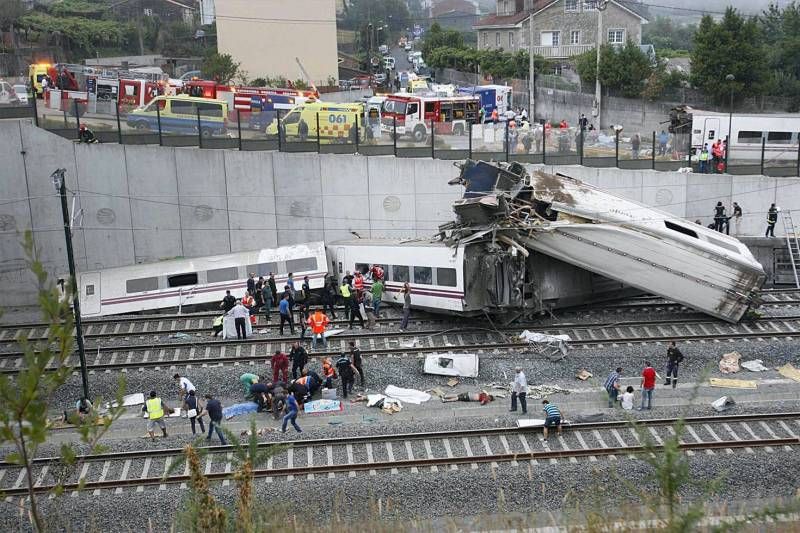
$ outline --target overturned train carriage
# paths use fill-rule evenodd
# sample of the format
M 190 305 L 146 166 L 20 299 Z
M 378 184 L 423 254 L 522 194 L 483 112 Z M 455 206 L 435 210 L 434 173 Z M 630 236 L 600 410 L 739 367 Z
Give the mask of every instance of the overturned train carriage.
M 724 320 L 736 322 L 757 302 L 758 292 L 765 280 L 763 269 L 746 247 L 736 239 L 634 201 L 619 197 L 567 176 L 539 172 L 529 175 L 522 165 L 466 161 L 459 177 L 451 181 L 465 185 L 465 196 L 453 205 L 459 221 L 441 227 L 452 242 L 460 242 L 478 235 L 492 235 L 495 241 L 508 244 L 511 249 L 532 254 L 535 262 L 528 268 L 529 280 L 541 294 L 543 287 L 540 279 L 551 274 L 547 259 L 559 261 L 625 285 L 665 297 Z M 558 277 L 550 288 L 557 293 L 563 289 L 565 271 L 557 271 Z M 539 280 L 530 279 L 530 271 L 539 271 Z

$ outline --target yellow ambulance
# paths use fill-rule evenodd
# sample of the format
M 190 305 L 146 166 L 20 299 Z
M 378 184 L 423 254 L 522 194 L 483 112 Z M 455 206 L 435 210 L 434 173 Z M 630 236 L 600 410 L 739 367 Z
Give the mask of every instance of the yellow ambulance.
M 341 142 L 355 143 L 357 130 L 359 140 L 363 140 L 365 136 L 363 120 L 363 104 L 357 103 L 345 103 L 341 104 L 317 101 L 296 105 L 285 115 L 281 115 L 280 124 L 285 138 L 292 140 L 302 140 L 315 141 L 317 137 L 317 128 L 319 124 L 319 136 L 320 142 L 330 143 Z M 274 119 L 265 132 L 269 135 L 278 135 L 278 121 Z

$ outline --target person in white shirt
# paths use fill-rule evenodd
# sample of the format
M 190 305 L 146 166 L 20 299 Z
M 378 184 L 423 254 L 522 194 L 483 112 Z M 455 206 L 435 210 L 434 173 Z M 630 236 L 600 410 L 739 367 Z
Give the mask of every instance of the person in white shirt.
M 634 389 L 632 386 L 628 386 L 626 390 L 620 397 L 621 405 L 624 410 L 633 410 L 634 402 Z
M 526 377 L 520 366 L 515 368 L 516 375 L 512 386 L 511 407 L 510 412 L 515 412 L 517 409 L 517 398 L 519 398 L 520 405 L 522 410 L 522 414 L 527 414 L 527 403 L 526 401 L 527 385 Z
M 237 335 L 237 339 L 246 339 L 246 322 L 249 317 L 249 310 L 243 305 L 241 300 L 237 299 L 235 307 L 228 313 L 235 318 L 235 324 Z
M 185 377 L 180 376 L 177 372 L 173 377 L 176 382 L 178 383 L 180 391 L 180 401 L 185 401 L 191 391 L 196 391 L 196 387 L 195 387 L 190 380 Z

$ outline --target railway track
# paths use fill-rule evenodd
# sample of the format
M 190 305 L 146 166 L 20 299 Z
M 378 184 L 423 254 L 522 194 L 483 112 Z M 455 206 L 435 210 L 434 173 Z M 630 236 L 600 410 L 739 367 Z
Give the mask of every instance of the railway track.
M 410 434 L 365 436 L 288 442 L 288 447 L 278 448 L 265 467 L 256 469 L 253 475 L 270 480 L 303 476 L 313 480 L 316 476 L 357 475 L 360 471 L 373 475 L 380 471 L 395 473 L 401 470 L 435 472 L 442 468 L 455 470 L 464 467 L 476 469 L 482 464 L 511 463 L 512 467 L 524 462 L 535 465 L 540 461 L 556 462 L 561 459 L 575 462 L 584 458 L 592 462 L 604 457 L 614 460 L 646 451 L 648 445 L 657 447 L 674 434 L 675 419 L 642 420 L 638 430 L 624 421 L 573 424 L 565 427 L 562 436 L 551 435 L 548 441 L 539 440 L 539 429 L 501 428 L 444 431 Z M 168 474 L 170 467 L 181 455 L 181 448 L 109 453 L 79 457 L 80 470 L 66 474 L 55 457 L 35 459 L 33 477 L 36 492 L 47 492 L 60 482 L 67 491 L 77 491 L 82 480 L 82 490 L 91 491 L 132 489 L 139 492 L 152 485 L 185 484 L 190 480 L 186 466 Z M 780 449 L 792 450 L 800 445 L 800 412 L 688 418 L 681 443 L 686 453 L 735 453 L 737 449 L 749 454 L 762 447 L 767 453 Z M 202 459 L 204 471 L 210 480 L 229 482 L 234 467 L 230 446 L 216 446 Z M 26 495 L 27 477 L 23 469 L 5 462 L 0 464 L 0 492 L 8 498 Z M 282 443 L 260 443 L 263 448 Z
M 92 340 L 172 334 L 178 332 L 193 334 L 210 332 L 213 320 L 220 313 L 214 311 L 188 314 L 126 315 L 84 320 L 84 339 Z M 635 298 L 630 298 L 623 302 L 598 304 L 559 310 L 555 314 L 562 317 L 588 312 L 593 314 L 658 312 L 667 313 L 697 313 L 697 316 L 705 316 L 681 304 L 655 297 L 646 296 Z M 0 343 L 14 342 L 21 338 L 33 341 L 46 339 L 48 331 L 48 324 L 38 323 L 0 325 Z M 782 289 L 763 292 L 763 306 L 789 306 L 800 305 L 800 291 L 793 289 Z M 436 324 L 453 323 L 453 317 L 417 313 L 412 318 L 412 324 Z M 400 310 L 387 305 L 382 308 L 381 324 L 398 324 L 401 319 Z M 273 312 L 275 320 L 271 324 L 266 322 L 263 315 L 259 315 L 257 326 L 261 328 L 277 324 L 277 313 Z M 334 327 L 347 327 L 346 321 L 340 319 L 332 322 Z M 343 309 L 336 309 L 343 316 Z
M 560 324 L 556 326 L 530 329 L 552 335 L 570 335 L 572 347 L 599 347 L 607 345 L 632 344 L 677 340 L 682 342 L 703 341 L 726 341 L 737 339 L 759 341 L 800 337 L 800 316 L 755 320 L 737 325 L 706 318 L 702 320 L 674 319 L 655 323 L 651 321 L 624 321 L 602 324 Z M 169 343 L 157 342 L 119 346 L 94 347 L 87 350 L 88 370 L 103 371 L 184 366 L 203 366 L 229 364 L 249 364 L 267 361 L 275 350 L 288 351 L 296 338 L 255 336 L 246 340 L 213 341 L 206 339 Z M 518 326 L 511 328 L 457 328 L 446 330 L 428 329 L 395 333 L 359 331 L 330 337 L 328 350 L 313 351 L 312 356 L 335 356 L 348 349 L 347 342 L 356 338 L 364 356 L 415 356 L 421 354 L 471 351 L 479 354 L 494 353 L 501 350 L 525 350 L 530 348 L 516 337 L 523 328 Z M 0 373 L 16 374 L 22 363 L 22 352 L 0 351 Z M 73 355 L 69 361 L 70 366 L 78 366 L 77 356 Z

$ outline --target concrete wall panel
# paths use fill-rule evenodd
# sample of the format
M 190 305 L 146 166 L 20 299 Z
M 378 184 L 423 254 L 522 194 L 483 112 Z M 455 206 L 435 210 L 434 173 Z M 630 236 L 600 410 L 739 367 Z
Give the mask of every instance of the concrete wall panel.
M 390 238 L 397 237 L 408 238 L 416 236 L 416 204 L 417 198 L 415 194 L 415 170 L 416 162 L 412 159 L 398 159 L 391 157 L 376 157 L 368 159 L 369 181 L 369 189 L 370 197 L 369 201 L 372 224 L 372 236 L 376 238 Z M 427 163 L 434 164 L 429 159 Z
M 228 202 L 230 225 L 230 247 L 235 252 L 277 246 L 276 218 L 272 156 L 272 152 L 252 152 L 224 151 L 225 176 L 227 180 Z
M 182 240 L 177 179 L 174 148 L 142 146 L 125 146 L 125 154 L 134 236 L 134 251 L 137 262 L 150 262 L 167 258 L 185 256 Z
M 660 173 L 651 170 L 642 172 L 641 202 L 645 204 L 662 210 L 679 217 L 685 217 L 686 194 L 687 174 L 673 173 Z
M 764 235 L 766 227 L 766 215 L 771 203 L 776 202 L 776 196 L 779 204 L 786 199 L 790 204 L 799 205 L 794 202 L 800 202 L 800 183 L 795 179 L 780 179 L 764 177 L 737 177 L 732 183 L 732 196 L 728 202 L 722 201 L 726 207 L 728 216 L 732 216 L 732 202 L 736 200 L 742 208 L 743 214 L 740 231 L 742 235 Z M 775 228 L 775 236 L 783 235 L 783 224 L 779 221 Z M 735 228 L 731 226 L 731 234 L 735 233 Z M 776 188 L 776 181 L 779 185 Z
M 457 176 L 460 171 L 449 161 L 428 161 L 416 159 L 414 172 L 415 210 L 416 235 L 422 237 L 429 236 L 437 232 L 439 225 L 449 221 L 453 220 L 452 202 L 463 196 L 463 186 L 448 185 L 448 181 Z
M 214 150 L 179 149 L 175 150 L 180 209 L 181 225 L 184 256 L 204 256 L 231 252 L 231 244 L 229 236 L 228 205 L 225 170 L 222 151 Z
M 322 240 L 324 232 L 320 168 L 318 156 L 313 154 L 298 154 L 276 153 L 273 156 L 273 168 L 278 235 L 278 244 L 283 245 Z
M 367 163 L 367 158 L 363 156 L 344 157 L 333 155 L 319 155 L 320 165 L 324 234 L 326 241 L 354 237 L 350 232 L 355 232 L 365 238 L 370 236 L 370 220 L 369 185 Z
M 24 249 L 21 245 L 24 231 L 31 229 L 31 210 L 28 194 L 24 160 L 20 153 L 22 146 L 20 123 L 16 121 L 0 121 L 0 148 L 0 168 L 2 172 L 0 182 L 0 259 L 0 284 L 19 282 L 26 282 L 33 278 L 27 274 Z M 4 300 L 13 294 L 4 293 Z M 14 306 L 21 302 L 13 302 Z
M 82 224 L 86 245 L 88 269 L 100 269 L 131 264 L 135 262 L 133 250 L 133 238 L 130 203 L 127 195 L 120 191 L 127 191 L 127 177 L 124 147 L 119 145 L 77 144 L 75 149 L 78 174 L 81 184 L 81 201 L 83 209 L 83 220 Z
M 686 214 L 685 218 L 691 221 L 700 220 L 705 226 L 713 222 L 714 207 L 718 201 L 722 201 L 724 205 L 729 206 L 732 188 L 732 176 L 718 175 L 710 175 L 688 174 L 687 179 L 687 191 Z

